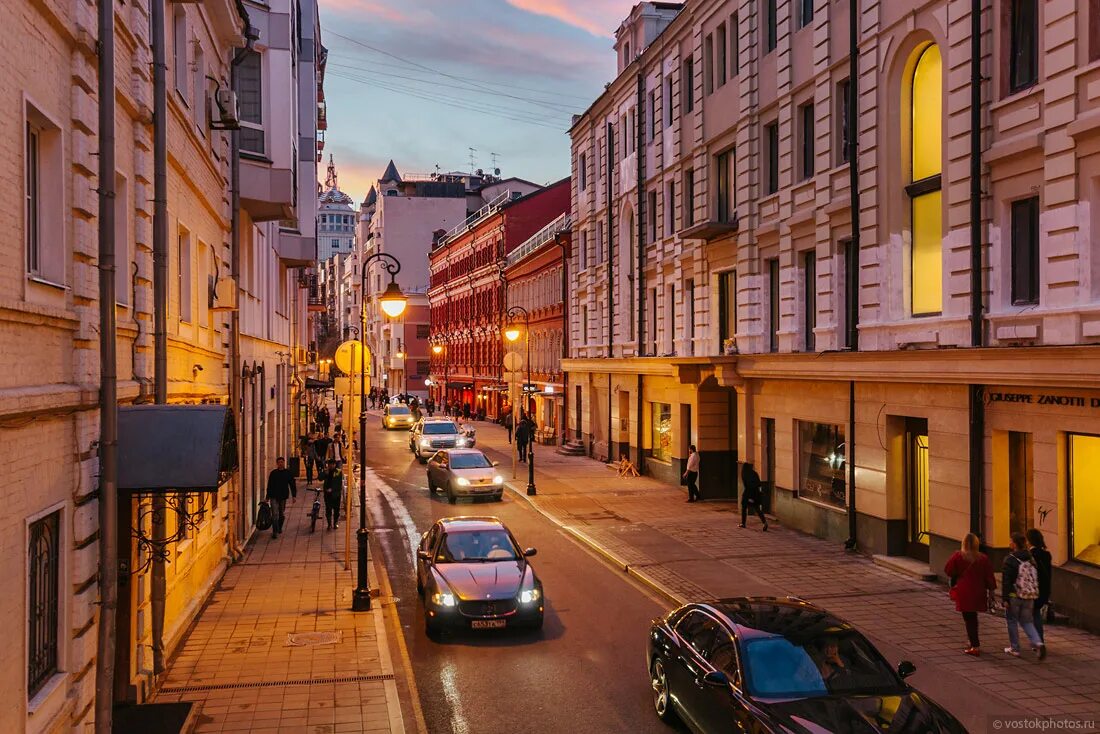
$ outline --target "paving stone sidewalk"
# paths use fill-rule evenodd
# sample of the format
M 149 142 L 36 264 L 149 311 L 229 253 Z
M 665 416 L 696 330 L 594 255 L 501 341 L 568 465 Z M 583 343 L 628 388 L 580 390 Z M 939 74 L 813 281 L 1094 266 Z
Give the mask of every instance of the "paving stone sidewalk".
M 686 503 L 685 490 L 647 478 L 619 478 L 609 466 L 587 458 L 562 456 L 551 446 L 536 446 L 536 497 L 525 497 L 526 465 L 519 464 L 519 479 L 507 482 L 510 489 L 614 563 L 675 601 L 749 594 L 793 595 L 817 603 L 852 622 L 873 639 L 891 660 L 910 659 L 919 667 L 913 683 L 959 716 L 971 731 L 993 731 L 995 716 L 1069 717 L 1092 725 L 1077 731 L 1095 731 L 1100 718 L 1100 638 L 1078 629 L 1056 625 L 1047 628 L 1048 660 L 1012 659 L 1000 651 L 1007 644 L 1004 619 L 982 614 L 983 657 L 977 659 L 961 654 L 966 642 L 962 623 L 942 585 L 917 580 L 880 566 L 866 556 L 846 552 L 836 544 L 773 524 L 766 534 L 752 518 L 748 529 L 738 529 L 739 507 L 732 502 Z M 502 458 L 502 468 L 511 469 L 510 451 L 503 428 L 478 422 L 478 444 Z
M 156 701 L 192 701 L 201 704 L 196 733 L 231 732 L 245 734 L 335 734 L 343 732 L 372 732 L 401 734 L 405 729 L 388 643 L 382 603 L 375 603 L 370 612 L 350 612 L 356 565 L 354 529 L 349 570 L 344 570 L 345 522 L 336 530 L 325 530 L 323 511 L 315 532 L 310 532 L 308 514 L 314 497 L 301 480 L 296 504 L 288 503 L 285 533 L 273 540 L 270 531 L 258 532 L 240 562 L 231 566 L 170 666 Z M 378 565 L 371 561 L 372 586 L 379 586 Z

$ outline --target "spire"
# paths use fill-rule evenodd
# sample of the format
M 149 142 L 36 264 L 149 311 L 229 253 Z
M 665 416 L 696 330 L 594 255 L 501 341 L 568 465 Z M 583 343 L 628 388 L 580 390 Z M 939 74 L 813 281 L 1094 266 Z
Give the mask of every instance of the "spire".
M 402 180 L 393 160 L 391 159 L 387 167 L 380 180 L 383 182 L 389 182 L 400 183 Z
M 338 189 L 338 182 L 336 168 L 334 163 L 333 154 L 330 153 L 330 160 L 327 169 L 327 174 L 325 184 L 325 188 L 329 190 Z
M 377 194 L 374 186 L 371 187 L 363 203 L 363 207 L 368 207 L 376 203 L 377 198 Z

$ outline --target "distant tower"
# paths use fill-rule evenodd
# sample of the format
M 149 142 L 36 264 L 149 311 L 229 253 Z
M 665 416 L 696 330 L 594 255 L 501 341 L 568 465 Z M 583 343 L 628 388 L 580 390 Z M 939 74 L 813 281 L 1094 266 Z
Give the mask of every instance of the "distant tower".
M 354 208 L 354 200 L 338 188 L 338 176 L 333 157 L 331 153 L 325 181 L 319 200 L 317 229 L 318 247 L 318 259 L 323 262 L 337 255 L 343 255 L 351 252 L 355 245 L 355 226 L 358 216 Z
M 327 172 L 324 189 L 326 190 L 339 190 L 338 177 L 333 156 L 330 152 L 330 160 L 327 168 Z

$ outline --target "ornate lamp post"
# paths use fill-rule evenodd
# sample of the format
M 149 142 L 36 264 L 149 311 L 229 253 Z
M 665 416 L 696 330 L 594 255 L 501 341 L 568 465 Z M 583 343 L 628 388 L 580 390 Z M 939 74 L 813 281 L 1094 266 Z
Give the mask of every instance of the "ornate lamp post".
M 373 261 L 381 260 L 391 279 L 386 289 L 380 297 L 379 302 L 383 313 L 392 318 L 400 316 L 406 309 L 407 299 L 396 282 L 396 275 L 400 272 L 401 264 L 394 256 L 383 252 L 377 252 L 363 260 L 361 272 L 361 319 L 359 336 L 363 357 L 360 373 L 359 460 L 359 529 L 357 533 L 357 586 L 353 594 L 352 611 L 370 611 L 371 605 L 368 572 L 368 559 L 369 533 L 366 527 L 365 488 L 366 472 L 366 444 L 365 440 L 366 418 L 366 382 L 365 378 L 366 366 L 366 285 L 368 268 Z
M 441 390 L 438 390 L 440 407 L 445 409 L 448 392 L 449 370 L 449 361 L 450 355 L 443 340 L 431 346 L 433 353 L 438 356 L 446 351 L 444 366 L 444 378 Z M 445 336 L 440 338 L 445 341 Z
M 506 315 L 509 320 L 504 332 L 505 337 L 511 342 L 517 341 L 521 333 L 525 333 L 526 339 L 526 353 L 527 385 L 522 392 L 526 392 L 531 383 L 530 340 L 529 314 L 523 306 L 512 306 L 507 310 Z M 526 494 L 530 496 L 537 495 L 534 476 L 534 457 L 533 453 L 534 437 L 532 435 L 528 448 L 528 484 L 526 488 Z M 523 318 L 522 332 L 516 318 L 520 313 Z M 513 407 L 513 420 L 515 420 L 514 409 Z

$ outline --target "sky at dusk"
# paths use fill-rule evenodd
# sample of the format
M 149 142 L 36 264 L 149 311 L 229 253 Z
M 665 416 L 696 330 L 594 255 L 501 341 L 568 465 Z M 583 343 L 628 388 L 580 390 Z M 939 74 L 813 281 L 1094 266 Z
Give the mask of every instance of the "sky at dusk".
M 491 171 L 495 152 L 502 174 L 548 184 L 570 173 L 568 129 L 572 114 L 584 111 L 614 74 L 613 33 L 635 2 L 630 0 L 320 0 L 322 39 L 329 52 L 325 85 L 329 124 L 323 156 L 334 154 L 342 188 L 359 203 L 392 157 L 401 172 L 470 171 L 470 147 L 475 148 L 476 167 Z

